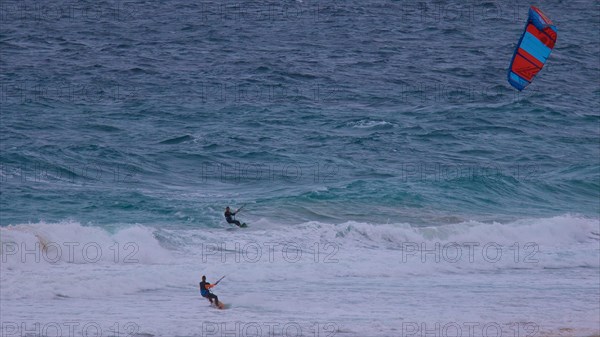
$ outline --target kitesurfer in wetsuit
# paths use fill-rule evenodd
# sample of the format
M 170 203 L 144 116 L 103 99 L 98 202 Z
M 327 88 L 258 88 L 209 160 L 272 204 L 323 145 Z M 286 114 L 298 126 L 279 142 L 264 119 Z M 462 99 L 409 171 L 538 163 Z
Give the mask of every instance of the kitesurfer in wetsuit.
M 200 289 L 202 297 L 208 298 L 211 304 L 213 303 L 213 298 L 215 301 L 217 306 L 219 306 L 219 304 L 218 297 L 210 292 L 211 291 L 208 290 L 217 285 L 213 285 L 207 282 L 206 281 L 206 276 L 202 276 L 202 280 L 199 284 Z
M 231 212 L 230 208 L 228 205 L 225 210 L 224 216 L 225 216 L 227 223 L 232 224 L 232 223 L 238 226 L 239 227 L 241 227 L 241 225 L 240 221 L 234 219 L 233 216 L 238 212 Z

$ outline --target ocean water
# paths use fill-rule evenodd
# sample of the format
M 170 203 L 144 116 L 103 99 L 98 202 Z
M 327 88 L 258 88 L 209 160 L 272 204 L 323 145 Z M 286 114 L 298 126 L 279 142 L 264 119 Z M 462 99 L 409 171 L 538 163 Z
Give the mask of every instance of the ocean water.
M 71 1 L 0 1 L 0 245 L 0 336 L 363 336 L 597 336 L 600 332 L 600 5 L 598 1 L 543 2 L 501 1 L 240 1 Z M 517 93 L 506 81 L 506 70 L 532 4 L 544 11 L 558 27 L 558 43 L 544 68 L 526 90 Z M 216 311 L 197 292 L 201 275 L 213 282 L 225 275 L 214 291 L 230 308 Z M 233 228 L 223 220 L 223 209 L 244 207 L 237 217 L 250 225 L 247 229 Z

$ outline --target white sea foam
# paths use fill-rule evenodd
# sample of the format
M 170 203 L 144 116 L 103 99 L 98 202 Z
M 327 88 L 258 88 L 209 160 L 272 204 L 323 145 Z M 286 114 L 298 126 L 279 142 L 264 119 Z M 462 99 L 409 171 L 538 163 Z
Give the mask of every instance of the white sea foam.
M 540 333 L 551 334 L 565 327 L 594 332 L 599 323 L 599 262 L 598 219 L 565 215 L 546 219 L 524 219 L 506 224 L 469 221 L 457 224 L 416 227 L 405 224 L 375 224 L 352 222 L 337 224 L 313 222 L 283 227 L 264 218 L 245 230 L 154 228 L 134 225 L 109 231 L 93 226 L 83 226 L 75 222 L 26 224 L 2 228 L 1 305 L 3 322 L 47 323 L 52 322 L 93 322 L 107 328 L 134 322 L 139 332 L 159 336 L 209 336 L 210 329 L 234 328 L 235 324 L 261 324 L 266 337 L 266 324 L 301 328 L 304 336 L 314 336 L 314 329 L 321 329 L 320 336 L 327 336 L 325 328 L 335 327 L 335 336 L 408 336 L 415 329 L 445 329 L 477 323 L 473 336 L 485 336 L 484 330 L 500 326 L 504 336 L 523 335 L 535 327 Z M 197 283 L 203 274 L 213 282 L 222 275 L 227 276 L 214 291 L 231 309 L 223 311 L 213 310 L 198 294 Z M 69 243 L 77 249 L 91 242 L 97 243 L 105 253 L 96 261 L 91 256 L 67 257 L 65 248 L 61 259 L 53 260 L 52 250 Z M 39 262 L 35 261 L 33 249 L 37 244 L 40 248 Z M 13 243 L 29 252 L 15 251 Z M 464 254 L 456 261 L 459 246 Z M 124 246 L 133 242 L 137 251 Z M 468 246 L 474 250 L 473 256 L 467 253 Z M 278 336 L 287 336 L 280 330 Z

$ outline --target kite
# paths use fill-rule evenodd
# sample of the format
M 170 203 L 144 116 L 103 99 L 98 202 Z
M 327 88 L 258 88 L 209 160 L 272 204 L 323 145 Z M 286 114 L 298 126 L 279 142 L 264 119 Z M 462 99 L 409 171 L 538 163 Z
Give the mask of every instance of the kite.
M 552 50 L 556 42 L 557 36 L 557 28 L 547 16 L 542 11 L 532 5 L 529 11 L 529 16 L 523 33 L 517 45 L 508 70 L 508 81 L 512 86 L 520 91 L 530 84 L 537 73 L 542 69 Z

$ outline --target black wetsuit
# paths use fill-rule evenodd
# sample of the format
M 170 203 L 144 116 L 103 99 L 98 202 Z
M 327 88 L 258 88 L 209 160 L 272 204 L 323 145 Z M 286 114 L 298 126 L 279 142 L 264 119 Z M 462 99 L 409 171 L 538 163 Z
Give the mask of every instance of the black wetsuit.
M 241 225 L 240 221 L 236 220 L 235 220 L 231 217 L 235 215 L 235 212 L 227 211 L 225 211 L 224 215 L 225 217 L 227 222 L 231 224 L 231 223 L 236 224 L 239 228 Z
M 206 287 L 206 285 L 210 285 L 210 283 L 203 281 L 199 282 L 201 294 L 204 297 L 209 299 L 212 304 L 212 302 L 213 297 L 215 300 L 217 305 L 219 304 L 218 297 L 210 292 Z

